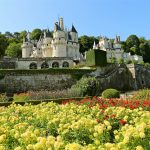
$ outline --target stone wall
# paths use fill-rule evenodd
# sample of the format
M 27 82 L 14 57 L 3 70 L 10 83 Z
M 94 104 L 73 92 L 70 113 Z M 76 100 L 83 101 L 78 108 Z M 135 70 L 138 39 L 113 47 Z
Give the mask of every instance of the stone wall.
M 15 75 L 6 75 L 2 78 L 0 80 L 0 92 L 8 91 L 15 92 L 23 92 L 31 90 L 60 90 L 68 88 L 72 87 L 70 86 L 74 84 L 75 84 L 76 80 L 75 78 L 74 80 L 70 74 L 43 74 L 21 75 L 17 75 L 13 74 Z
M 91 73 L 91 76 L 95 76 L 98 80 L 100 84 L 99 90 L 102 91 L 108 88 L 115 88 L 122 91 L 135 90 L 145 88 L 150 88 L 150 70 L 145 68 L 141 65 L 133 65 L 135 64 L 128 65 L 124 65 L 112 64 L 107 66 L 102 68 L 103 67 L 98 67 L 96 71 Z
M 82 76 L 83 74 L 80 74 L 79 71 L 75 71 L 71 73 L 65 73 L 61 72 L 55 73 L 47 73 L 41 70 L 42 73 L 36 73 L 32 74 L 31 72 L 30 75 L 28 70 L 27 72 L 29 73 L 21 73 L 15 74 L 14 72 L 10 73 L 5 73 L 0 72 L 0 92 L 5 92 L 9 91 L 18 92 L 23 92 L 31 90 L 60 90 L 64 89 L 69 88 L 74 84 L 76 83 L 78 76 Z M 87 76 L 92 76 L 96 77 L 100 84 L 99 89 L 99 91 L 102 91 L 108 88 L 115 88 L 122 91 L 135 90 L 145 88 L 150 88 L 150 70 L 145 68 L 141 65 L 125 65 L 111 64 L 104 67 L 97 67 L 97 70 L 90 73 L 87 72 L 83 73 Z M 84 70 L 85 69 L 81 69 L 79 70 Z

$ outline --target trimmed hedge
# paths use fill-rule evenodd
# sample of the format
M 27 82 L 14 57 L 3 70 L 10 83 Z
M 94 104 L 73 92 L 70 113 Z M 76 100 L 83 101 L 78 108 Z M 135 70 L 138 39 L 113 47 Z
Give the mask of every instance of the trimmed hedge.
M 103 66 L 107 65 L 107 60 L 106 51 L 101 50 L 97 49 L 93 49 L 95 50 L 91 50 L 87 51 L 86 56 L 86 62 L 87 66 Z
M 7 107 L 8 106 L 12 104 L 13 103 L 15 103 L 17 105 L 25 105 L 27 103 L 34 105 L 40 104 L 40 103 L 44 102 L 48 103 L 49 102 L 54 102 L 60 104 L 62 104 L 63 101 L 72 100 L 80 101 L 81 100 L 85 98 L 85 97 L 74 97 L 72 98 L 66 98 L 52 99 L 47 99 L 43 100 L 45 99 L 41 100 L 32 100 L 25 102 L 0 102 L 0 107 L 3 106 Z M 86 98 L 92 98 L 89 96 L 87 97 Z
M 120 98 L 120 92 L 118 90 L 114 89 L 107 89 L 103 91 L 102 94 L 102 98 Z
M 18 75 L 22 74 L 20 75 L 25 74 L 23 75 L 32 74 L 86 74 L 96 70 L 95 68 L 91 69 L 76 69 L 72 68 L 74 69 L 66 68 L 52 68 L 48 69 L 31 69 L 33 70 L 25 69 L 0 69 L 0 75 L 4 75 L 8 74 L 13 75 L 20 74 Z

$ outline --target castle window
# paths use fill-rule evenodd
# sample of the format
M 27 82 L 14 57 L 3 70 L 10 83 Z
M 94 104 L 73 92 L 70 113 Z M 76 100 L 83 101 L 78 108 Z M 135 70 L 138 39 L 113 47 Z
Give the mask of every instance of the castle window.
M 30 64 L 29 69 L 37 69 L 37 64 L 33 62 L 33 63 Z
M 47 45 L 48 47 L 48 44 Z
M 63 62 L 62 68 L 63 66 L 64 68 L 69 67 L 69 63 L 67 62 Z
M 43 62 L 41 66 L 41 69 L 45 69 L 49 68 L 49 65 L 45 62 Z
M 52 68 L 59 68 L 59 63 L 57 62 L 53 62 L 52 64 Z

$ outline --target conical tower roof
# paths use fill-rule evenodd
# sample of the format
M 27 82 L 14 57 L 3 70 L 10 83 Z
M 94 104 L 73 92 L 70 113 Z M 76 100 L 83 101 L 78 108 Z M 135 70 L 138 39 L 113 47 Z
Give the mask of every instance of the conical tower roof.
M 76 29 L 75 29 L 74 25 L 72 25 L 71 32 L 73 32 L 77 33 Z

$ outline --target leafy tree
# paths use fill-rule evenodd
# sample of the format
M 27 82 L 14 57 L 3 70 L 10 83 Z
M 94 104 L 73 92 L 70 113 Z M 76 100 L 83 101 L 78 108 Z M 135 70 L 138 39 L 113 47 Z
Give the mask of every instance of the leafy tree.
M 41 29 L 34 29 L 31 33 L 31 39 L 35 40 L 39 40 L 40 36 L 42 32 Z
M 118 61 L 119 64 L 123 64 L 124 62 L 123 58 L 120 58 Z
M 14 32 L 13 37 L 17 39 L 19 39 L 20 35 L 20 33 L 18 32 Z
M 20 33 L 20 39 L 22 39 L 26 36 L 27 32 L 26 30 L 22 31 Z
M 7 39 L 4 35 L 0 34 L 0 56 L 4 56 L 6 48 L 7 48 L 8 44 L 8 43 Z
M 80 47 L 80 52 L 83 53 L 86 51 L 87 51 L 92 48 L 93 48 L 94 40 L 97 44 L 99 40 L 96 38 L 92 36 L 91 37 L 84 35 L 85 36 L 81 36 L 79 39 Z
M 121 47 L 126 53 L 127 51 L 127 45 L 125 41 L 122 41 L 121 43 Z
M 139 39 L 140 43 L 145 43 L 146 41 L 145 37 L 140 37 Z
M 139 47 L 140 43 L 139 38 L 135 35 L 131 35 L 127 38 L 126 43 L 127 47 L 127 51 L 132 52 L 132 54 L 140 54 Z
M 12 32 L 11 34 L 8 30 L 7 32 L 6 30 L 5 35 L 7 38 L 12 38 L 13 37 Z
M 20 57 L 21 55 L 21 51 L 22 53 L 21 48 L 21 43 L 17 43 L 13 42 L 14 43 L 10 43 L 6 50 L 6 55 L 12 57 Z

